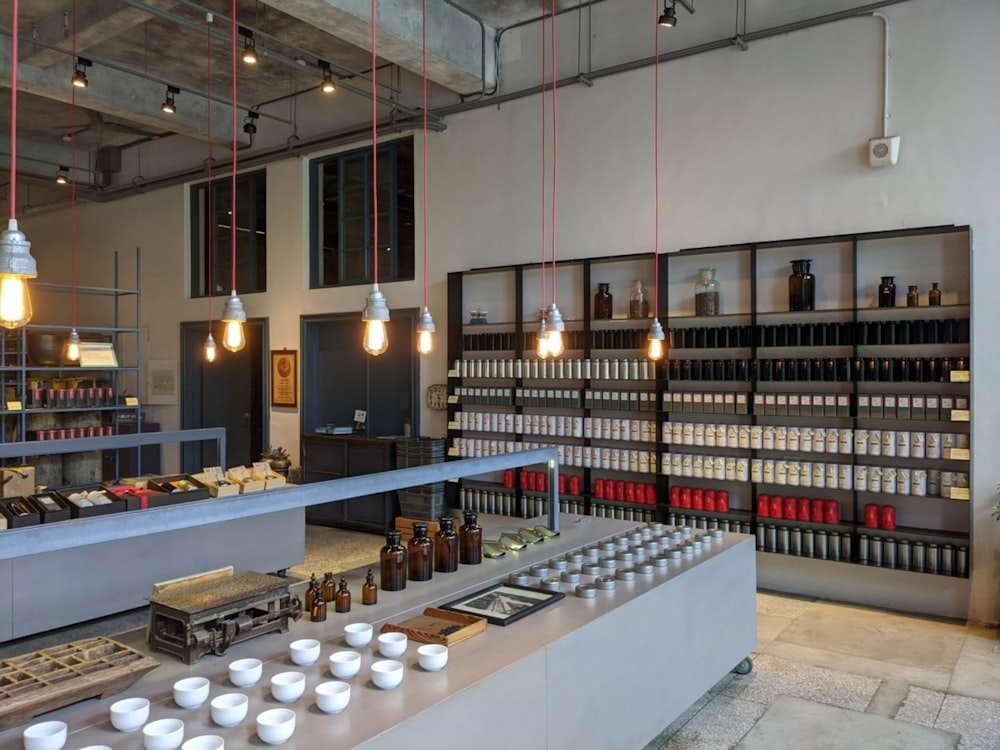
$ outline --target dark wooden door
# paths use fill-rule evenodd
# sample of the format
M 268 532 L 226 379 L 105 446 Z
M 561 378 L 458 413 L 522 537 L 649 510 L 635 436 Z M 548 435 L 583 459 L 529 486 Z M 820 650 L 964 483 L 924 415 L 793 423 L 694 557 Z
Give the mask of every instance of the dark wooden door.
M 257 459 L 267 446 L 264 385 L 265 375 L 266 322 L 256 318 L 245 323 L 246 347 L 238 353 L 227 352 L 219 343 L 216 361 L 210 364 L 204 360 L 203 347 L 207 332 L 207 322 L 182 323 L 182 428 L 187 429 L 206 427 L 225 427 L 227 436 L 227 453 L 223 461 L 223 468 L 247 464 Z M 214 444 L 185 444 L 183 455 L 183 471 L 198 472 L 205 466 L 218 463 Z M 213 326 L 213 335 L 217 343 L 222 341 L 223 325 L 216 322 Z

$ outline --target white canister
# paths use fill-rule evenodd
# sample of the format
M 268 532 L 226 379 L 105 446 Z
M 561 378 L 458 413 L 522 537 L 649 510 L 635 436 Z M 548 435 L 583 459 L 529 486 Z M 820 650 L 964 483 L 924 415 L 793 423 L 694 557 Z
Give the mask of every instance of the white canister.
M 695 425 L 692 423 L 681 423 L 677 426 L 681 429 L 675 429 L 674 442 L 686 445 L 694 445 L 694 435 Z
M 725 445 L 729 448 L 735 448 L 739 447 L 739 428 L 735 425 L 729 425 L 725 427 Z
M 724 478 L 728 481 L 736 481 L 737 477 L 737 460 L 732 457 L 728 457 L 725 459 L 724 472 Z
M 515 429 L 515 415 L 511 413 L 504 414 L 504 431 L 507 433 L 514 433 Z
M 610 421 L 610 438 L 613 440 L 627 440 L 630 438 L 623 436 L 622 425 L 623 421 L 627 424 L 630 424 L 630 420 L 623 420 L 616 418 L 612 418 Z
M 854 433 L 854 454 L 860 456 L 868 454 L 869 440 L 869 434 L 867 429 L 857 429 Z
M 797 461 L 789 461 L 787 464 L 787 484 L 791 486 L 799 486 L 800 482 L 800 463 Z
M 601 468 L 607 470 L 611 468 L 611 458 L 612 452 L 610 448 L 600 448 L 600 462 Z M 617 454 L 617 448 L 616 451 Z
M 775 428 L 768 426 L 763 428 L 762 446 L 764 450 L 775 450 Z
M 801 431 L 796 427 L 790 427 L 787 432 L 787 450 L 790 452 L 799 452 L 801 449 Z
M 754 483 L 761 483 L 763 480 L 763 461 L 760 459 L 752 459 L 750 465 L 750 481 Z
M 779 485 L 788 485 L 788 462 L 782 460 L 775 463 L 775 483 Z
M 572 465 L 579 467 L 583 467 L 583 446 L 578 446 L 573 446 L 573 461 Z
M 882 471 L 881 467 L 874 466 L 868 468 L 868 491 L 874 493 L 882 493 Z
M 638 455 L 638 471 L 641 473 L 649 473 L 650 467 L 649 453 L 646 451 L 637 451 Z M 655 453 L 654 455 L 654 462 L 655 460 Z
M 623 454 L 628 453 L 628 470 L 634 472 L 639 471 L 639 455 L 640 451 L 633 449 L 626 451 L 622 451 Z
M 685 458 L 684 454 L 675 453 L 671 455 L 671 475 L 679 477 L 684 476 L 684 470 Z M 688 456 L 688 467 L 690 467 L 690 459 Z
M 811 463 L 812 469 L 811 487 L 821 489 L 826 487 L 825 478 L 825 465 L 820 462 Z
M 879 430 L 869 430 L 868 455 L 873 456 L 882 456 L 882 432 Z
M 589 439 L 593 437 L 593 422 L 594 418 L 590 417 L 584 417 L 583 426 L 583 435 L 585 439 Z
M 881 455 L 887 457 L 892 457 L 896 456 L 896 431 L 892 430 L 883 430 L 881 438 Z
M 799 467 L 798 471 L 799 475 L 799 486 L 812 487 L 812 462 L 799 462 Z
M 582 464 L 584 468 L 594 468 L 594 451 L 598 449 L 585 446 L 583 449 L 583 454 L 582 456 L 583 460 Z
M 668 445 L 672 444 L 672 422 L 664 422 L 661 427 L 661 440 L 664 444 Z
M 912 470 L 908 468 L 897 468 L 896 485 L 897 494 L 904 495 L 910 495 L 912 491 Z
M 736 461 L 736 481 L 746 482 L 751 480 L 751 476 L 749 464 L 750 462 L 745 458 L 738 458 Z
M 617 448 L 613 448 L 611 449 L 606 449 L 609 454 L 609 459 L 607 468 L 616 471 L 622 470 L 621 461 L 621 451 Z M 602 468 L 605 468 L 604 455 L 604 450 L 602 450 Z
M 835 428 L 830 428 L 826 430 L 825 441 L 825 452 L 830 453 L 836 453 L 839 451 L 840 437 L 840 431 Z
M 896 457 L 909 458 L 911 455 L 911 433 L 905 430 L 898 430 L 896 433 Z
M 672 463 L 670 454 L 663 454 L 661 458 L 660 467 L 660 472 L 662 475 L 669 476 L 671 475 Z
M 925 448 L 926 458 L 931 459 L 941 459 L 941 433 L 935 432 L 925 432 Z
M 716 446 L 722 447 L 726 445 L 726 425 L 722 424 L 714 425 L 715 441 Z M 711 424 L 708 429 L 712 429 Z
M 695 446 L 705 446 L 706 442 L 705 436 L 706 434 L 706 427 L 704 423 L 697 423 L 692 426 L 692 444 Z M 714 431 L 713 433 L 713 440 L 714 438 Z
M 897 470 L 893 467 L 887 467 L 883 469 L 882 476 L 882 493 L 887 494 L 896 494 L 897 490 Z
M 854 474 L 854 490 L 857 492 L 864 492 L 868 490 L 868 467 L 861 465 L 856 467 Z
M 917 431 L 910 432 L 910 456 L 913 458 L 926 458 L 925 443 L 925 433 Z
M 717 456 L 712 459 L 712 470 L 710 477 L 706 468 L 706 477 L 721 480 L 725 478 L 725 470 L 726 458 L 719 456 Z M 706 457 L 706 464 L 708 460 Z
M 738 427 L 738 447 L 744 449 L 750 449 L 750 428 L 744 424 Z
M 685 457 L 684 465 L 687 470 L 685 472 L 685 476 L 689 476 L 695 478 L 704 478 L 704 458 L 701 454 L 694 456 L 689 456 Z
M 750 448 L 753 449 L 758 450 L 763 448 L 763 427 L 761 426 L 755 425 L 750 427 L 749 433 L 750 435 Z
M 614 420 L 609 417 L 601 419 L 601 438 L 605 440 L 610 440 L 612 437 L 612 428 Z
M 803 452 L 814 452 L 814 430 L 810 427 L 801 428 L 800 435 L 800 450 Z
M 775 483 L 775 461 L 771 460 L 764 460 L 763 464 L 762 475 L 763 482 L 769 484 Z
M 815 427 L 813 430 L 812 440 L 813 444 L 813 452 L 817 452 L 821 453 L 826 451 L 826 432 L 825 428 L 819 427 Z
M 851 454 L 853 447 L 853 431 L 849 428 L 841 428 L 839 431 L 839 438 L 838 449 L 841 454 Z
M 708 424 L 705 425 L 704 438 L 704 445 L 708 447 L 717 447 L 716 436 L 714 425 Z M 696 439 L 697 441 L 697 434 Z
M 941 471 L 936 469 L 929 469 L 927 472 L 927 496 L 934 497 L 941 496 L 942 492 L 941 483 Z
M 774 449 L 780 451 L 787 451 L 788 449 L 787 439 L 788 431 L 786 427 L 780 426 L 774 430 Z
M 825 481 L 826 487 L 832 489 L 838 487 L 838 465 L 834 463 L 825 463 Z
M 517 434 L 524 434 L 524 415 L 519 413 L 514 415 L 514 432 Z
M 928 494 L 928 486 L 927 482 L 928 476 L 928 471 L 921 469 L 912 470 L 910 495 L 923 497 Z
M 853 466 L 849 464 L 840 464 L 838 467 L 838 487 L 842 490 L 851 490 L 853 486 Z

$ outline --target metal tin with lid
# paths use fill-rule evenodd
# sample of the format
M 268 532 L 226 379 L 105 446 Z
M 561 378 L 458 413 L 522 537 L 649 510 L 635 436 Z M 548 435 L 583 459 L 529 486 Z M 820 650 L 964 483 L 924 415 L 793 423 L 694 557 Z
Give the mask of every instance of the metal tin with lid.
M 600 555 L 600 549 L 594 545 L 589 547 L 585 547 L 582 552 L 584 557 L 589 560 L 595 560 L 599 559 Z
M 710 535 L 713 539 L 723 539 L 725 533 L 723 529 L 719 528 L 715 528 L 711 530 Z
M 609 540 L 605 540 L 600 543 L 599 548 L 601 552 L 606 553 L 613 553 L 615 550 L 615 543 Z
M 692 555 L 694 552 L 694 544 L 686 543 L 682 546 L 681 551 L 686 555 Z
M 617 579 L 627 581 L 632 581 L 636 578 L 636 573 L 634 569 L 620 569 L 616 571 L 615 576 Z
M 597 588 L 591 584 L 581 584 L 576 586 L 575 591 L 576 595 L 581 598 L 595 598 L 597 593 Z
M 627 550 L 620 550 L 616 555 L 616 560 L 623 562 L 633 562 L 635 557 L 633 553 Z
M 653 557 L 652 560 L 653 565 L 657 568 L 664 568 L 668 567 L 668 561 L 669 559 L 666 554 L 661 554 Z
M 634 569 L 638 574 L 647 575 L 654 573 L 654 565 L 650 562 L 640 562 L 635 565 Z
M 654 540 L 650 540 L 643 543 L 643 548 L 648 555 L 653 555 L 657 554 L 660 550 L 660 543 Z
M 661 534 L 664 528 L 664 524 L 660 522 L 654 522 L 650 524 L 649 523 L 649 527 L 654 534 Z
M 578 551 L 573 551 L 575 552 L 567 553 L 565 556 L 568 562 L 572 564 L 578 565 L 583 562 L 584 557 L 582 553 Z
M 561 557 L 551 558 L 549 562 L 550 569 L 557 571 L 561 571 L 567 569 L 568 563 L 566 559 Z
M 529 577 L 526 573 L 522 572 L 515 572 L 511 573 L 508 579 L 511 584 L 518 585 L 527 585 L 529 581 Z
M 531 565 L 529 571 L 531 576 L 543 578 L 549 575 L 550 571 L 549 566 L 543 563 Z
M 601 567 L 600 567 L 599 563 L 587 562 L 582 565 L 581 570 L 582 574 L 586 575 L 595 576 L 599 575 Z
M 681 549 L 677 548 L 678 549 L 672 549 L 667 552 L 668 559 L 679 559 L 682 557 L 682 553 Z
M 616 579 L 611 576 L 604 576 L 596 578 L 594 583 L 597 588 L 601 590 L 613 590 L 616 586 Z
M 568 569 L 561 572 L 560 577 L 563 582 L 570 583 L 579 583 L 581 575 L 580 569 Z
M 628 534 L 628 541 L 632 544 L 636 544 L 641 543 L 642 539 L 643 539 L 641 531 L 636 531 Z
M 547 591 L 557 591 L 561 590 L 561 582 L 559 578 L 552 577 L 542 578 L 539 584 L 540 588 Z
M 604 570 L 613 570 L 617 567 L 617 563 L 615 559 L 607 557 L 601 558 L 600 567 Z

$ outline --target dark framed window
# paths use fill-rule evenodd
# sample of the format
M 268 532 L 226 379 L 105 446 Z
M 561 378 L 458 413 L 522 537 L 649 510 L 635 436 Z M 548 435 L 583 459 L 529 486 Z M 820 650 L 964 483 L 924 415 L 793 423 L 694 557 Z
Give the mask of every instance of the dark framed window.
M 312 288 L 372 283 L 373 279 L 372 236 L 373 232 L 372 155 L 370 147 L 313 160 L 310 165 L 311 233 L 310 284 Z M 414 278 L 415 227 L 414 216 L 414 156 L 412 139 L 380 144 L 377 159 L 378 191 L 379 281 L 410 280 Z
M 228 294 L 232 287 L 232 262 L 231 239 L 232 221 L 231 178 L 227 177 L 192 187 L 190 192 L 191 212 L 191 297 L 207 297 L 209 277 L 212 281 L 213 296 Z M 237 290 L 240 294 L 266 291 L 267 232 L 266 227 L 266 169 L 237 176 L 237 219 L 236 274 Z M 211 216 L 209 216 L 209 196 L 211 196 Z

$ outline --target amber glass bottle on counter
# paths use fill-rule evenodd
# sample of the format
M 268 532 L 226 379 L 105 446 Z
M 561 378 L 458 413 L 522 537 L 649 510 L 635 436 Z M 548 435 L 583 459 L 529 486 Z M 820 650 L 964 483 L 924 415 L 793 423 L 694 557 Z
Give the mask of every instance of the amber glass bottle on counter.
M 319 583 L 316 578 L 315 573 L 310 574 L 310 580 L 305 594 L 304 607 L 305 611 L 311 613 L 315 595 L 317 590 L 319 589 Z
M 374 574 L 370 568 L 367 572 L 365 582 L 362 586 L 362 605 L 373 605 L 377 603 L 377 596 L 378 588 L 374 581 Z
M 427 523 L 413 523 L 413 537 L 409 540 L 407 552 L 408 558 L 409 580 L 418 581 L 430 580 L 433 574 L 434 548 L 433 542 L 427 537 Z
M 336 592 L 334 601 L 335 605 L 335 611 L 339 613 L 345 613 L 350 611 L 351 607 L 351 594 L 347 586 L 347 582 L 346 578 L 342 576 L 339 582 L 339 587 Z
M 313 589 L 312 604 L 310 610 L 310 620 L 314 622 L 324 622 L 327 618 L 327 603 L 324 599 L 318 583 Z
M 323 597 L 326 602 L 333 602 L 336 594 L 336 586 L 332 572 L 328 572 L 324 574 L 324 579 L 322 585 L 322 591 Z
M 460 564 L 482 564 L 482 544 L 483 534 L 482 529 L 478 524 L 478 515 L 476 511 L 466 510 L 464 514 L 464 522 L 459 531 Z
M 396 591 L 405 589 L 407 577 L 407 549 L 401 545 L 401 531 L 389 531 L 386 536 L 387 542 L 380 552 L 380 568 L 381 576 L 380 587 L 386 591 Z
M 435 572 L 454 572 L 458 566 L 459 541 L 458 536 L 454 529 L 454 518 L 450 516 L 444 516 L 439 519 L 440 528 L 434 539 L 435 559 Z

